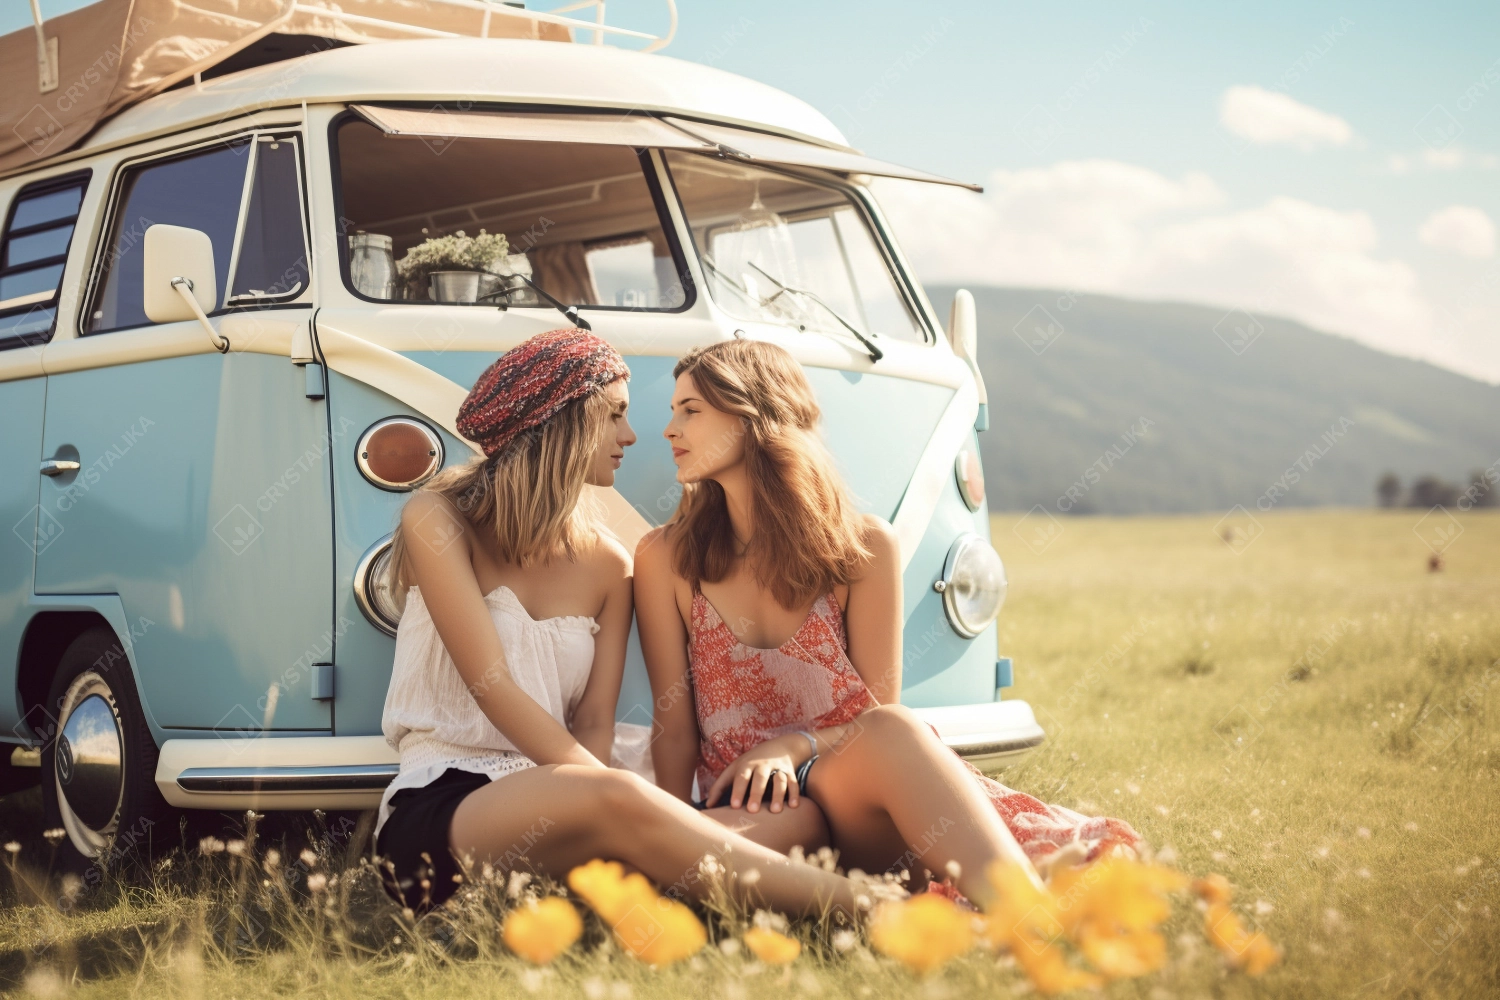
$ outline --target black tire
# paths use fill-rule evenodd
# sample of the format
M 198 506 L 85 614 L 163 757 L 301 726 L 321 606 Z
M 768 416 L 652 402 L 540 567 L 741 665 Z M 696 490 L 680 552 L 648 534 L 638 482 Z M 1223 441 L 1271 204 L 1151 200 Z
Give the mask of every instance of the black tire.
M 26 790 L 36 786 L 40 779 L 40 767 L 32 767 L 18 766 L 11 761 L 15 748 L 7 744 L 0 744 L 0 796 L 5 796 L 15 792 Z
M 43 746 L 40 769 L 46 827 L 64 829 L 67 833 L 58 849 L 58 859 L 65 869 L 79 870 L 94 863 L 113 870 L 149 859 L 153 841 L 163 848 L 176 843 L 175 825 L 167 821 L 172 813 L 154 783 L 158 751 L 147 726 L 124 648 L 113 630 L 99 625 L 77 637 L 65 650 L 52 681 L 47 707 L 55 719 L 55 731 Z

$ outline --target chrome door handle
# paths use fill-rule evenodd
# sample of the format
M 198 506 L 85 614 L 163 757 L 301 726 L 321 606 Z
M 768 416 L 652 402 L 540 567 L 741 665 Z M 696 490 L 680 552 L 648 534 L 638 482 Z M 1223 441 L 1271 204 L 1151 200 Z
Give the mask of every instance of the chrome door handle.
M 78 471 L 82 465 L 77 461 L 57 459 L 42 460 L 40 467 L 40 473 L 45 476 L 54 477 L 70 472 Z

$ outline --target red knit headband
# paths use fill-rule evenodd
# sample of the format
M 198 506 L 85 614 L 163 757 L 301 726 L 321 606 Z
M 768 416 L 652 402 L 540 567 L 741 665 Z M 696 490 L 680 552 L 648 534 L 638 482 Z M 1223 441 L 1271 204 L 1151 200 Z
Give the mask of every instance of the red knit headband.
M 589 395 L 619 378 L 629 379 L 629 369 L 614 347 L 591 333 L 575 328 L 565 328 L 534 336 L 502 355 L 482 373 L 459 409 L 456 426 L 460 434 L 479 445 L 487 456 L 494 456 L 524 432 L 541 425 L 554 417 L 569 403 Z

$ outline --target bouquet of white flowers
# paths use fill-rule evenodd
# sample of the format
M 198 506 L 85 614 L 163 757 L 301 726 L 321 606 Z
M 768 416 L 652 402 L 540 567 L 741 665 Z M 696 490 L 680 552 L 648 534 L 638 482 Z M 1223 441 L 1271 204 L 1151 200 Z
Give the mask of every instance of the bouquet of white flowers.
M 477 236 L 471 237 L 460 230 L 451 235 L 430 238 L 408 250 L 406 255 L 395 265 L 405 287 L 408 299 L 427 299 L 428 275 L 437 271 L 474 271 L 492 273 L 508 254 L 508 241 L 504 234 L 489 234 L 482 228 Z

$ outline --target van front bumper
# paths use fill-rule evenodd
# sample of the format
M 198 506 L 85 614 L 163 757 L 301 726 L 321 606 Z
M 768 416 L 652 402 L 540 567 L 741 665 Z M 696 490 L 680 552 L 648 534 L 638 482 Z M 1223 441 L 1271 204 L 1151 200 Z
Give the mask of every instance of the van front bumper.
M 1019 700 L 1005 700 L 979 704 L 911 709 L 914 714 L 934 727 L 945 744 L 981 769 L 1001 766 L 1040 745 L 1045 740 L 1045 733 L 1037 722 L 1029 703 Z
M 308 810 L 316 808 L 358 810 L 378 807 L 383 791 L 399 770 L 399 755 L 379 736 L 351 737 L 280 737 L 169 739 L 161 747 L 155 781 L 166 802 L 180 808 L 209 809 Z M 1026 701 L 1011 700 L 980 704 L 913 709 L 914 714 L 934 727 L 945 744 L 980 768 L 999 766 L 1039 745 L 1045 737 Z

